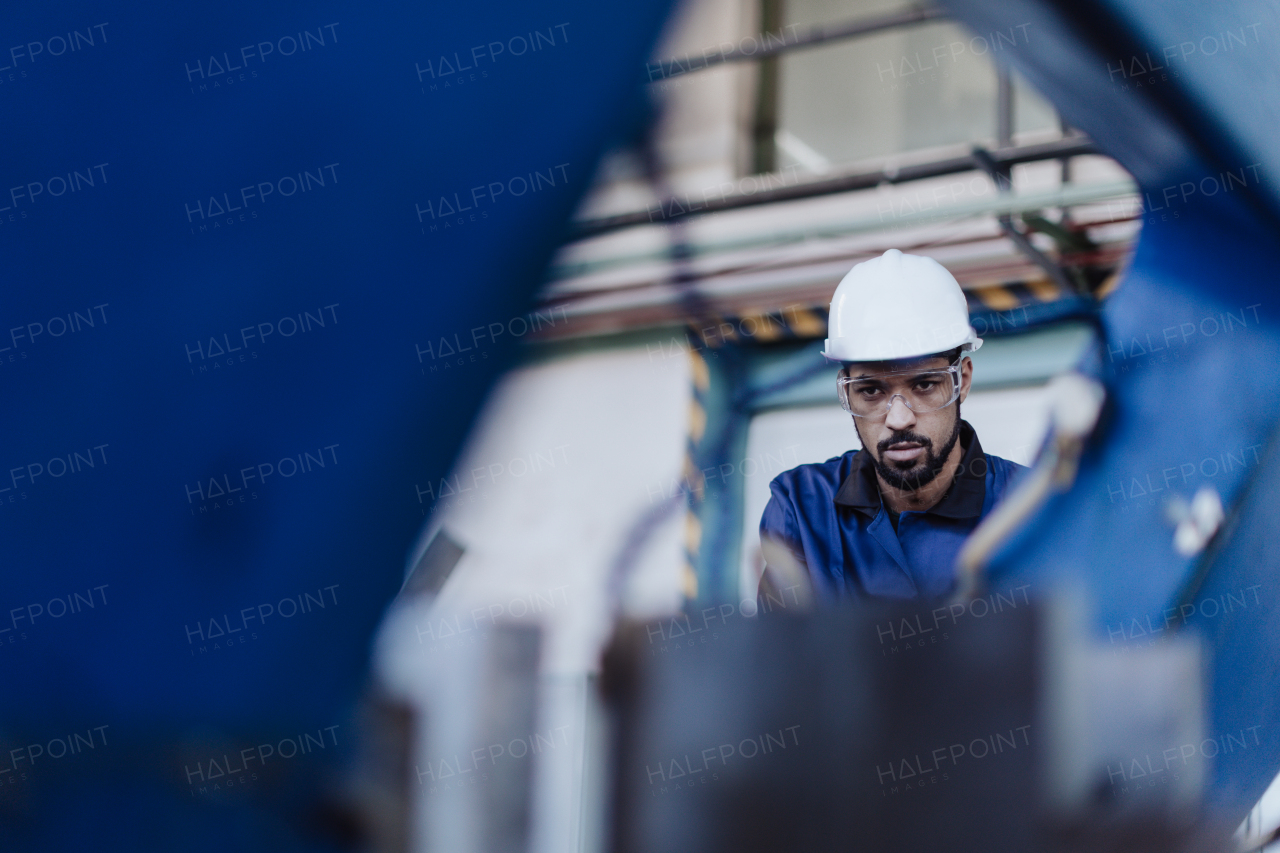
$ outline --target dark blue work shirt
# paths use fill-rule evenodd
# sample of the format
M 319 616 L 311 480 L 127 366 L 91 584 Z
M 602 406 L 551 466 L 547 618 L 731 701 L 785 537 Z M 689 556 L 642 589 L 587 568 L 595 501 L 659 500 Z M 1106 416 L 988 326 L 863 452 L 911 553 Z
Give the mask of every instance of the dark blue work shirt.
M 963 451 L 961 466 L 951 487 L 937 505 L 923 512 L 903 511 L 896 532 L 881 498 L 873 460 L 863 451 L 851 451 L 822 463 L 804 464 L 778 475 L 770 484 L 772 496 L 762 516 L 760 532 L 785 544 L 807 570 L 819 602 L 841 598 L 934 599 L 948 594 L 954 586 L 954 565 L 962 543 L 1026 467 L 983 452 L 973 427 L 961 420 L 960 441 Z

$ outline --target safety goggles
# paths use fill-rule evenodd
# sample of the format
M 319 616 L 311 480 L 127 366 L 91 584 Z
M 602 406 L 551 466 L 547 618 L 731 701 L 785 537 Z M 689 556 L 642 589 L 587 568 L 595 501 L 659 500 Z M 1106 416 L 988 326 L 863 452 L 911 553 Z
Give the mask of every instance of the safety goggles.
M 879 374 L 873 377 L 855 378 L 841 375 L 837 380 L 838 396 L 843 408 L 855 417 L 882 420 L 886 418 L 895 399 L 899 398 L 917 415 L 946 408 L 959 398 L 961 386 L 961 362 L 945 368 L 920 370 L 906 370 Z

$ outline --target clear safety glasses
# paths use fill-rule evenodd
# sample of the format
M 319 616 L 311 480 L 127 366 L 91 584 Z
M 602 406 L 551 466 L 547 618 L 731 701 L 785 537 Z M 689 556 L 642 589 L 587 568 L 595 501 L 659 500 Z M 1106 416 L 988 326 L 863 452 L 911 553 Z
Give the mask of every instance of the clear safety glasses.
M 870 377 L 855 378 L 841 375 L 837 380 L 838 395 L 843 408 L 856 417 L 881 420 L 886 418 L 895 398 L 899 398 L 917 415 L 945 408 L 959 398 L 961 385 L 961 362 L 945 368 L 925 370 L 913 370 L 885 373 Z

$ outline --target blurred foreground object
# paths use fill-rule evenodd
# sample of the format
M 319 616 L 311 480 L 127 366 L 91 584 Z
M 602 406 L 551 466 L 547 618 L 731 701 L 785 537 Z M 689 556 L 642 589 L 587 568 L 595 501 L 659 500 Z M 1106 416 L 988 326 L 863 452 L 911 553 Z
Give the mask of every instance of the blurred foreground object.
M 1215 757 L 1258 747 L 1258 726 L 1235 731 L 1209 726 L 1204 714 L 1201 643 L 1190 633 L 1154 644 L 1114 647 L 1087 640 L 1081 604 L 1071 595 L 1040 602 L 1023 585 L 932 608 L 852 606 L 808 612 L 797 593 L 762 597 L 755 617 L 726 606 L 644 623 L 622 622 L 606 654 L 600 714 L 589 694 L 557 699 L 553 683 L 538 675 L 539 631 L 511 624 L 494 624 L 466 648 L 434 649 L 413 640 L 434 617 L 427 596 L 402 604 L 384 627 L 379 654 L 379 686 L 385 705 L 405 708 L 407 748 L 373 756 L 392 793 L 365 802 L 386 851 L 517 851 L 565 849 L 619 853 L 814 850 L 914 851 L 923 849 L 1183 853 L 1250 849 L 1230 837 L 1237 821 L 1205 799 Z M 580 782 L 571 791 L 557 784 L 553 768 L 566 754 Z M 573 800 L 582 809 L 570 816 L 546 808 L 548 800 Z
M 22 58 L 4 60 L 5 180 L 22 195 L 0 204 L 0 314 L 7 318 L 0 353 L 5 392 L 4 469 L 22 478 L 0 484 L 0 587 L 4 595 L 0 756 L 80 732 L 98 736 L 88 755 L 72 749 L 16 774 L 0 764 L 0 847 L 7 851 L 330 851 L 350 847 L 360 830 L 325 809 L 347 781 L 355 707 L 368 676 L 370 638 L 401 582 L 403 559 L 423 521 L 419 487 L 444 477 L 495 378 L 513 359 L 534 291 L 603 150 L 645 115 L 643 62 L 667 14 L 666 3 L 315 3 L 226 2 L 216 6 L 74 1 L 5 3 L 4 27 Z M 285 742 L 297 751 L 265 759 L 261 746 Z
M 1212 739 L 1204 731 L 1198 643 L 1190 637 L 1119 653 L 1087 641 L 1068 601 L 1036 602 L 1020 587 L 936 609 L 846 608 L 801 615 L 781 610 L 759 619 L 720 619 L 715 608 L 675 620 L 622 626 L 607 656 L 604 684 L 615 733 L 611 850 L 621 853 L 676 851 L 878 850 L 1222 850 L 1233 827 L 1200 809 L 1211 743 L 1251 737 L 1249 731 Z M 683 635 L 706 631 L 706 642 L 673 641 L 678 627 Z
M 1149 0 L 1099 0 L 1095 2 L 948 0 L 947 7 L 977 33 L 1022 26 L 1030 36 L 997 57 L 1052 101 L 1066 122 L 1084 132 L 1134 176 L 1141 188 L 1140 240 L 1119 286 L 1099 312 L 1100 345 L 1077 369 L 1106 387 L 1107 412 L 1080 449 L 1072 485 L 1062 492 L 1047 488 L 986 555 L 978 555 L 993 586 L 1073 581 L 1088 590 L 1097 606 L 1094 630 L 1113 644 L 1139 636 L 1158 641 L 1184 622 L 1197 628 L 1213 661 L 1212 681 L 1205 687 L 1208 716 L 1221 732 L 1250 732 L 1250 748 L 1221 751 L 1205 788 L 1209 803 L 1234 819 L 1243 818 L 1280 768 L 1280 697 L 1273 664 L 1280 652 L 1280 615 L 1274 582 L 1280 563 L 1274 546 L 1280 467 L 1275 438 L 1280 405 L 1280 381 L 1262 366 L 1280 357 L 1280 333 L 1270 308 L 1280 256 L 1280 156 L 1272 138 L 1280 113 L 1280 88 L 1274 87 L 1274 41 L 1280 24 L 1274 5 L 1249 1 L 1174 5 Z M 1189 404 L 1204 416 L 1182 417 Z
M 499 624 L 491 628 L 484 640 L 440 654 L 428 651 L 414 659 L 405 646 L 385 660 L 378 700 L 383 707 L 403 707 L 408 725 L 398 754 L 386 753 L 374 759 L 385 763 L 370 775 L 391 779 L 401 808 L 381 811 L 375 801 L 365 804 L 377 838 L 402 839 L 403 848 L 389 842 L 384 850 L 450 851 L 454 853 L 522 853 L 530 848 L 534 757 L 544 748 L 558 746 L 556 732 L 538 731 L 540 631 L 535 627 Z

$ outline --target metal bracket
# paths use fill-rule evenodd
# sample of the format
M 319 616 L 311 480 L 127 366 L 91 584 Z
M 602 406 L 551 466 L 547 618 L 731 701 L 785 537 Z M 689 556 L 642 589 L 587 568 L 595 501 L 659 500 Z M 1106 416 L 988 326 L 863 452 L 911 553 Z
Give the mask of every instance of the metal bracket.
M 1065 272 L 1061 267 L 1033 245 L 1025 234 L 1014 227 L 1011 215 L 1005 214 L 998 217 L 998 221 L 1004 233 L 1017 247 L 1021 252 L 1043 270 L 1056 285 L 1066 293 L 1080 293 L 1080 288 Z M 1001 194 L 1007 194 L 1011 187 L 1011 181 L 1007 171 L 996 163 L 991 154 L 986 149 L 974 146 L 972 153 L 974 163 L 992 179 Z

